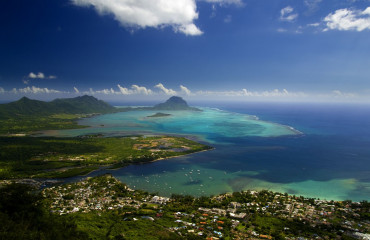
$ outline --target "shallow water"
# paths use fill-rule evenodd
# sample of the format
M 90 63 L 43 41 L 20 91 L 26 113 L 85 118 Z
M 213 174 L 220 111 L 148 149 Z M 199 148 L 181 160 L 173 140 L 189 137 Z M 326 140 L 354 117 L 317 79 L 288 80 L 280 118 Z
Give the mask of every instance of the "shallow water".
M 172 115 L 167 117 L 149 117 L 157 111 L 133 111 L 111 114 L 102 115 L 91 118 L 82 119 L 79 123 L 82 125 L 92 126 L 89 128 L 58 131 L 47 131 L 46 134 L 62 136 L 76 136 L 84 134 L 95 133 L 99 132 L 111 135 L 122 135 L 141 133 L 157 133 L 171 133 L 196 136 L 208 142 L 214 142 L 221 137 L 226 137 L 230 138 L 251 136 L 272 137 L 287 135 L 296 135 L 298 132 L 290 127 L 270 122 L 258 120 L 256 116 L 231 112 L 208 108 L 202 108 L 203 112 L 191 111 L 160 111 Z
M 250 189 L 255 190 L 265 189 L 310 197 L 338 200 L 350 199 L 357 201 L 370 199 L 370 126 L 370 114 L 364 114 L 364 110 L 369 112 L 367 106 L 356 107 L 350 106 L 345 111 L 343 106 L 337 109 L 330 106 L 303 106 L 234 104 L 233 106 L 217 106 L 230 111 L 207 108 L 202 112 L 164 111 L 172 116 L 160 118 L 146 118 L 156 112 L 148 111 L 136 111 L 104 115 L 82 120 L 80 124 L 93 126 L 87 129 L 55 131 L 48 133 L 57 136 L 74 136 L 89 133 L 104 133 L 108 135 L 153 134 L 176 134 L 196 137 L 196 139 L 214 146 L 214 150 L 142 165 L 134 165 L 116 170 L 105 170 L 94 172 L 91 176 L 108 171 L 133 188 L 146 190 L 168 196 L 173 193 L 190 194 L 195 196 L 216 194 Z M 256 115 L 266 121 L 257 120 Z M 298 135 L 298 130 L 304 132 Z M 297 129 L 292 129 L 288 125 Z

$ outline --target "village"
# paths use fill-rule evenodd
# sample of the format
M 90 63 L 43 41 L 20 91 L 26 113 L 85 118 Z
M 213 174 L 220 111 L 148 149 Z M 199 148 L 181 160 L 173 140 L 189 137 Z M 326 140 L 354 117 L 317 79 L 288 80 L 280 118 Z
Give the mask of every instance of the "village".
M 114 212 L 121 216 L 123 221 L 146 221 L 160 223 L 169 231 L 173 232 L 186 239 L 190 236 L 202 239 L 328 239 L 348 237 L 346 239 L 370 239 L 369 202 L 331 201 L 312 199 L 267 191 L 250 191 L 219 195 L 214 197 L 206 197 L 194 198 L 190 196 L 175 195 L 170 198 L 131 189 L 110 175 L 99 176 L 75 183 L 56 186 L 44 189 L 42 193 L 46 200 L 52 212 L 59 215 L 93 213 L 100 214 L 104 212 Z

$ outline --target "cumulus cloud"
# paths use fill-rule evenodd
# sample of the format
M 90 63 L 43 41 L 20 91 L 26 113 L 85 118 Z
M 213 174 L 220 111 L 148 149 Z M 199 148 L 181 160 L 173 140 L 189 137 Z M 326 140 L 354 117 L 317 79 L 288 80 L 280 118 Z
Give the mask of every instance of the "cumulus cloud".
M 28 78 L 31 79 L 55 79 L 58 78 L 54 75 L 51 75 L 47 77 L 44 73 L 40 72 L 36 74 L 32 72 L 31 71 L 28 75 Z
M 19 91 L 18 92 L 27 94 L 28 93 L 36 94 L 45 93 L 49 94 L 52 93 L 62 93 L 62 91 L 51 89 L 45 88 L 41 88 L 33 86 L 31 87 L 21 88 L 17 90 Z M 17 91 L 16 89 L 13 89 L 16 93 Z
M 29 73 L 28 77 L 32 79 L 44 79 L 45 77 L 44 73 L 40 72 L 36 74 L 32 72 L 30 73 Z
M 154 87 L 159 89 L 167 95 L 176 95 L 177 93 L 177 92 L 171 89 L 169 89 L 165 88 L 163 84 L 162 83 L 158 83 L 160 84 L 154 85 L 156 86 Z
M 280 15 L 280 20 L 283 21 L 291 22 L 295 20 L 296 18 L 297 20 L 298 14 L 294 13 L 293 14 L 294 10 L 291 6 L 288 6 L 286 7 L 282 9 L 281 8 Z
M 208 96 L 218 96 L 239 97 L 257 97 L 261 98 L 266 97 L 264 98 L 277 97 L 305 97 L 306 95 L 305 93 L 301 92 L 289 92 L 289 91 L 285 89 L 279 90 L 280 89 L 276 89 L 269 91 L 250 91 L 244 88 L 245 89 L 235 91 L 231 90 L 232 91 L 199 91 L 195 94 L 197 95 Z
M 301 92 L 292 92 L 285 89 L 277 89 L 261 91 L 255 91 L 244 88 L 237 90 L 214 91 L 212 90 L 203 90 L 192 92 L 186 87 L 181 84 L 178 93 L 183 95 L 190 96 L 195 99 L 220 100 L 218 99 L 253 100 L 266 100 L 299 101 L 369 101 L 369 95 L 365 94 L 346 92 L 339 90 L 333 90 L 329 92 L 324 92 L 316 94 Z M 104 99 L 115 99 L 123 95 L 128 95 L 135 99 L 147 97 L 147 99 L 160 97 L 164 94 L 169 95 L 176 95 L 176 91 L 164 87 L 160 82 L 156 87 L 159 91 L 154 91 L 145 87 L 142 87 L 138 85 L 132 85 L 130 89 L 123 87 L 118 84 L 118 89 L 109 88 L 100 90 L 94 90 L 90 88 L 86 91 L 81 91 L 74 86 L 74 91 L 67 92 L 65 91 L 47 88 L 40 88 L 35 86 L 8 90 L 0 87 L 0 96 L 7 96 L 21 94 L 32 94 L 39 95 L 45 94 L 51 97 L 55 95 L 69 96 L 73 97 L 77 94 L 100 95 L 97 97 Z
M 128 95 L 131 94 L 129 89 L 121 86 L 120 84 L 116 85 L 118 86 L 120 93 L 124 95 Z
M 338 30 L 345 31 L 352 30 L 361 31 L 366 30 L 370 30 L 370 7 L 369 7 L 362 11 L 360 10 L 341 9 L 337 10 L 333 13 L 330 14 L 323 19 L 326 24 L 327 28 L 324 29 L 324 31 L 333 30 Z
M 143 86 L 139 86 L 134 84 L 134 85 L 131 86 L 131 89 L 129 89 L 125 87 L 123 87 L 119 84 L 117 85 L 119 89 L 118 95 L 119 94 L 125 95 L 140 94 L 145 95 L 149 95 L 153 94 L 153 92 L 152 90 L 147 88 Z
M 138 28 L 143 28 L 150 27 L 159 28 L 169 26 L 173 28 L 175 32 L 181 32 L 187 35 L 201 35 L 203 32 L 193 23 L 198 17 L 195 0 L 142 0 L 138 1 L 128 0 L 71 0 L 72 3 L 78 6 L 85 7 L 93 7 L 99 14 L 103 15 L 108 14 L 113 15 L 118 22 L 125 27 Z
M 191 96 L 191 91 L 186 87 L 182 85 L 180 85 L 181 92 L 184 93 L 184 94 L 189 96 L 190 94 Z
M 116 93 L 113 89 L 112 87 L 111 89 L 107 89 L 99 90 L 95 91 L 96 94 L 107 94 L 105 95 L 112 94 L 116 94 Z M 91 89 L 90 89 L 91 91 L 93 90 Z
M 145 87 L 136 85 L 132 85 L 133 92 L 137 94 L 140 94 L 149 95 L 153 93 L 152 90 L 148 89 Z

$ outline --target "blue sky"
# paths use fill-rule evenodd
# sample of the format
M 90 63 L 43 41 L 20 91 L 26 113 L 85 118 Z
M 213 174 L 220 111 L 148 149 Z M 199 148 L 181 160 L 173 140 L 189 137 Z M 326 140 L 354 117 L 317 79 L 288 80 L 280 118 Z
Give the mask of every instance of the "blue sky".
M 35 99 L 49 99 L 89 94 L 110 101 L 126 101 L 164 99 L 171 95 L 180 95 L 190 99 L 203 100 L 276 101 L 361 101 L 370 102 L 370 0 L 160 0 L 52 0 L 14 0 L 0 2 L 0 100 L 15 100 L 25 95 Z

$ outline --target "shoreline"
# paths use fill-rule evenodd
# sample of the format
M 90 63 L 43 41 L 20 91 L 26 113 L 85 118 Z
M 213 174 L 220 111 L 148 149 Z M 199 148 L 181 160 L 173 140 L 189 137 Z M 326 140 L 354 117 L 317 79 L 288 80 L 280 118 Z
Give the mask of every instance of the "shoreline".
M 153 163 L 159 161 L 166 160 L 199 153 L 208 151 L 216 149 L 213 147 L 209 148 L 211 149 L 207 149 L 199 151 L 181 155 L 162 158 L 152 160 L 145 162 L 130 163 L 124 164 L 115 168 L 110 168 L 110 167 L 115 165 L 115 164 L 96 166 L 90 166 L 93 167 L 97 167 L 97 169 L 92 170 L 85 174 L 71 176 L 63 178 L 26 178 L 10 179 L 6 179 L 0 180 L 0 188 L 2 184 L 7 184 L 16 183 L 25 184 L 33 186 L 37 186 L 37 188 L 42 189 L 42 185 L 45 185 L 49 183 L 53 185 L 56 184 L 60 184 L 67 183 L 66 181 L 62 181 L 72 178 L 81 177 L 87 177 L 92 173 L 96 171 L 103 170 L 110 170 L 114 171 L 123 168 L 133 165 L 140 165 Z M 68 168 L 68 170 L 70 169 L 74 169 L 83 168 L 85 167 L 75 167 L 73 168 Z

